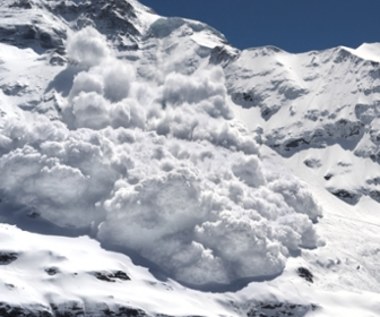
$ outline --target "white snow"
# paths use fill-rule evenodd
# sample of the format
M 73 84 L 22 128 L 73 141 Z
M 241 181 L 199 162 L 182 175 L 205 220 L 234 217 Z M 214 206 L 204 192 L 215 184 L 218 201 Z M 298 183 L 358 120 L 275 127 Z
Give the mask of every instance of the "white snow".
M 105 36 L 102 35 L 94 29 L 90 27 L 86 27 L 79 32 L 71 36 L 68 41 L 67 48 L 67 54 L 70 59 L 84 67 L 90 67 L 98 65 L 111 54 L 109 49 L 104 43 L 106 40 Z
M 227 44 L 220 33 L 199 22 L 178 18 L 161 18 L 132 0 L 141 36 L 137 51 L 118 52 L 111 40 L 90 26 L 74 33 L 60 16 L 59 23 L 49 12 L 47 20 L 70 31 L 66 45 L 68 61 L 59 66 L 49 63 L 52 53 L 0 43 L 0 218 L 2 223 L 13 223 L 24 229 L 39 232 L 34 234 L 4 224 L 0 225 L 0 252 L 16 252 L 17 260 L 0 266 L 0 301 L 17 305 L 39 305 L 49 311 L 52 303 L 74 303 L 91 310 L 100 305 L 123 305 L 142 309 L 150 314 L 217 316 L 243 316 L 253 309 L 265 312 L 264 305 L 281 304 L 297 316 L 377 316 L 380 310 L 379 233 L 378 203 L 380 180 L 377 157 L 379 150 L 379 77 L 373 61 L 378 61 L 378 44 L 366 44 L 355 50 L 341 47 L 325 51 L 294 55 L 269 46 L 239 53 Z M 96 272 L 126 272 L 132 280 L 107 282 L 96 279 Z M 223 49 L 230 62 L 214 65 L 216 49 Z M 297 272 L 302 266 L 313 274 L 313 284 L 300 277 Z M 47 235 L 52 232 L 75 236 L 79 233 L 93 236 L 72 238 Z M 348 203 L 331 194 L 354 195 Z M 15 23 L 13 8 L 9 17 L 0 23 Z M 136 262 L 153 270 L 154 276 Z M 103 248 L 117 250 L 122 253 L 106 252 Z
M 369 60 L 376 62 L 380 62 L 380 44 L 378 43 L 365 43 L 355 49 L 348 49 L 355 54 L 364 59 Z
M 136 308 L 143 308 L 147 313 L 151 312 L 177 316 L 186 315 L 190 312 L 197 315 L 204 315 L 217 316 L 226 312 L 226 308 L 212 296 L 185 289 L 170 280 L 166 283 L 157 281 L 145 268 L 135 266 L 128 257 L 117 253 L 108 252 L 100 248 L 97 242 L 86 237 L 68 238 L 53 236 L 44 236 L 28 233 L 7 225 L 1 224 L 0 229 L 0 252 L 11 251 L 17 253 L 17 260 L 7 265 L 0 264 L 0 271 L 2 278 L 0 283 L 1 301 L 9 304 L 43 306 L 49 311 L 51 300 L 56 304 L 65 303 L 77 303 L 78 307 L 85 307 L 88 313 L 98 313 L 96 307 L 91 307 L 91 303 L 104 303 L 104 308 L 120 305 Z M 115 279 L 115 282 L 108 282 L 97 279 L 95 273 L 101 273 L 106 274 L 118 271 L 126 273 L 131 280 Z
M 216 67 L 197 71 L 192 77 L 170 72 L 162 84 L 145 82 L 143 78 L 134 79 L 132 66 L 118 60 L 108 47 L 107 43 L 96 31 L 85 28 L 68 40 L 69 57 L 74 60 L 79 71 L 73 80 L 72 87 L 63 106 L 63 121 L 50 121 L 43 115 L 25 113 L 21 120 L 9 123 L 2 132 L 4 136 L 17 141 L 9 144 L 0 160 L 0 169 L 3 175 L 0 187 L 10 205 L 18 206 L 28 213 L 34 210 L 44 219 L 59 226 L 92 229 L 101 241 L 134 251 L 156 264 L 170 276 L 191 285 L 228 284 L 240 279 L 280 274 L 283 269 L 290 252 L 302 247 L 316 247 L 318 239 L 311 221 L 320 216 L 320 210 L 306 190 L 294 177 L 275 175 L 261 165 L 256 144 L 242 128 L 234 125 L 230 103 L 224 84 L 223 71 Z M 142 100 L 138 93 L 143 85 L 151 92 Z M 88 48 L 93 54 L 85 54 Z

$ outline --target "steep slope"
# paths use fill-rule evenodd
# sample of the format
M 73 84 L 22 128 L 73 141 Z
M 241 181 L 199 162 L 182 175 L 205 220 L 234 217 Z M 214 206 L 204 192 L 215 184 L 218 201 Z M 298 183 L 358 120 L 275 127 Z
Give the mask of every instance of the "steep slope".
M 263 142 L 285 156 L 291 156 L 310 148 L 327 150 L 314 151 L 309 153 L 321 153 L 315 157 L 310 154 L 304 156 L 304 164 L 319 171 L 321 179 L 325 178 L 326 188 L 349 203 L 356 204 L 363 194 L 379 202 L 380 192 L 376 180 L 379 176 L 379 159 L 378 122 L 380 97 L 379 92 L 380 83 L 379 62 L 380 51 L 377 44 L 366 44 L 355 50 L 341 47 L 325 51 L 300 54 L 291 54 L 272 47 L 267 47 L 249 50 L 242 53 L 237 60 L 230 64 L 226 69 L 227 85 L 233 99 L 245 109 L 240 111 L 242 119 L 252 116 L 257 119 L 252 122 L 245 122 L 253 129 L 257 129 L 257 120 L 260 120 Z M 343 150 L 332 151 L 337 146 Z M 256 108 L 260 109 L 258 114 Z
M 136 1 L 102 1 L 93 2 L 77 0 L 58 0 L 50 1 L 44 0 L 40 1 L 32 0 L 3 0 L 1 10 L 0 35 L 1 41 L 22 47 L 31 47 L 36 50 L 40 51 L 48 49 L 53 49 L 62 54 L 64 47 L 64 41 L 71 30 L 77 30 L 89 25 L 96 27 L 101 32 L 109 35 L 109 39 L 120 49 L 136 48 L 139 40 L 153 21 L 159 18 L 147 8 Z
M 16 225 L 25 231 L 6 225 L 1 225 L 0 258 L 1 279 L 0 313 L 5 316 L 268 316 L 376 316 L 379 310 L 378 231 L 378 195 L 377 122 L 377 45 L 365 45 L 356 50 L 345 48 L 294 55 L 269 47 L 240 52 L 229 45 L 223 35 L 203 23 L 186 19 L 160 17 L 136 1 L 7 1 L 0 9 L 0 122 L 1 222 Z

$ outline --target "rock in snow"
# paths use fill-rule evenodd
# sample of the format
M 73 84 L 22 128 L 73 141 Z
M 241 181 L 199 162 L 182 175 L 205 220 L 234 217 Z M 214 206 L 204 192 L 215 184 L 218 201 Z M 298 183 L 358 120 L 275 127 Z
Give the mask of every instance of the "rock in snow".
M 272 46 L 241 51 L 230 46 L 221 33 L 203 23 L 187 19 L 161 17 L 135 0 L 89 1 L 5 0 L 0 6 L 0 220 L 0 315 L 5 316 L 348 316 L 375 316 L 380 310 L 380 282 L 378 240 L 380 188 L 378 107 L 380 50 L 378 44 L 366 44 L 355 50 L 343 47 L 324 51 L 293 55 Z

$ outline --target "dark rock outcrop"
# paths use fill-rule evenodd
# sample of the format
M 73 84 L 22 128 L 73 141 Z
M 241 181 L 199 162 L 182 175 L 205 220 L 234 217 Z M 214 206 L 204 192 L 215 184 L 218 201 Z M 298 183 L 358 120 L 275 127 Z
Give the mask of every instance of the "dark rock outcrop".
M 249 310 L 247 313 L 247 317 L 286 317 L 290 316 L 297 317 L 304 317 L 309 313 L 314 311 L 318 309 L 318 308 L 315 304 L 305 305 L 293 303 L 269 302 L 260 302 Z
M 0 251 L 0 265 L 7 265 L 13 262 L 18 259 L 19 255 L 18 253 L 9 251 Z

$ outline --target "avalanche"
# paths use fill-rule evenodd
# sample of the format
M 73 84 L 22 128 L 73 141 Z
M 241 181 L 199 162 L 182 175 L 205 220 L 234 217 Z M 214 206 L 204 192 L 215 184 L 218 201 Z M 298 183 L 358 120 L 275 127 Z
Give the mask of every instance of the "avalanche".
M 1 149 L 0 170 L 3 176 L 0 188 L 8 205 L 15 206 L 19 213 L 32 214 L 60 227 L 86 230 L 106 245 L 113 245 L 125 250 L 131 250 L 155 264 L 166 274 L 188 285 L 205 287 L 214 284 L 229 284 L 242 279 L 279 275 L 284 268 L 287 256 L 303 247 L 314 248 L 319 244 L 313 224 L 322 213 L 304 185 L 290 175 L 276 174 L 261 162 L 257 145 L 247 132 L 232 119 L 231 102 L 225 88 L 223 70 L 215 66 L 202 67 L 190 76 L 169 72 L 163 82 L 149 82 L 136 74 L 135 65 L 119 59 L 101 34 L 92 28 L 85 28 L 77 33 L 70 35 L 67 46 L 67 57 L 71 62 L 61 72 L 74 72 L 71 88 L 67 94 L 59 95 L 62 101 L 61 120 L 50 121 L 45 115 L 23 111 L 17 119 L 6 121 L 1 134 L 10 141 Z
M 378 45 L 366 44 L 355 50 L 343 47 L 294 55 L 273 47 L 257 48 L 241 52 L 231 47 L 218 31 L 200 22 L 179 18 L 160 17 L 134 0 L 66 1 L 5 0 L 0 6 L 0 223 L 0 315 L 58 316 L 62 314 L 90 316 L 191 316 L 377 316 L 380 310 L 379 235 L 378 207 L 380 198 L 378 96 Z

